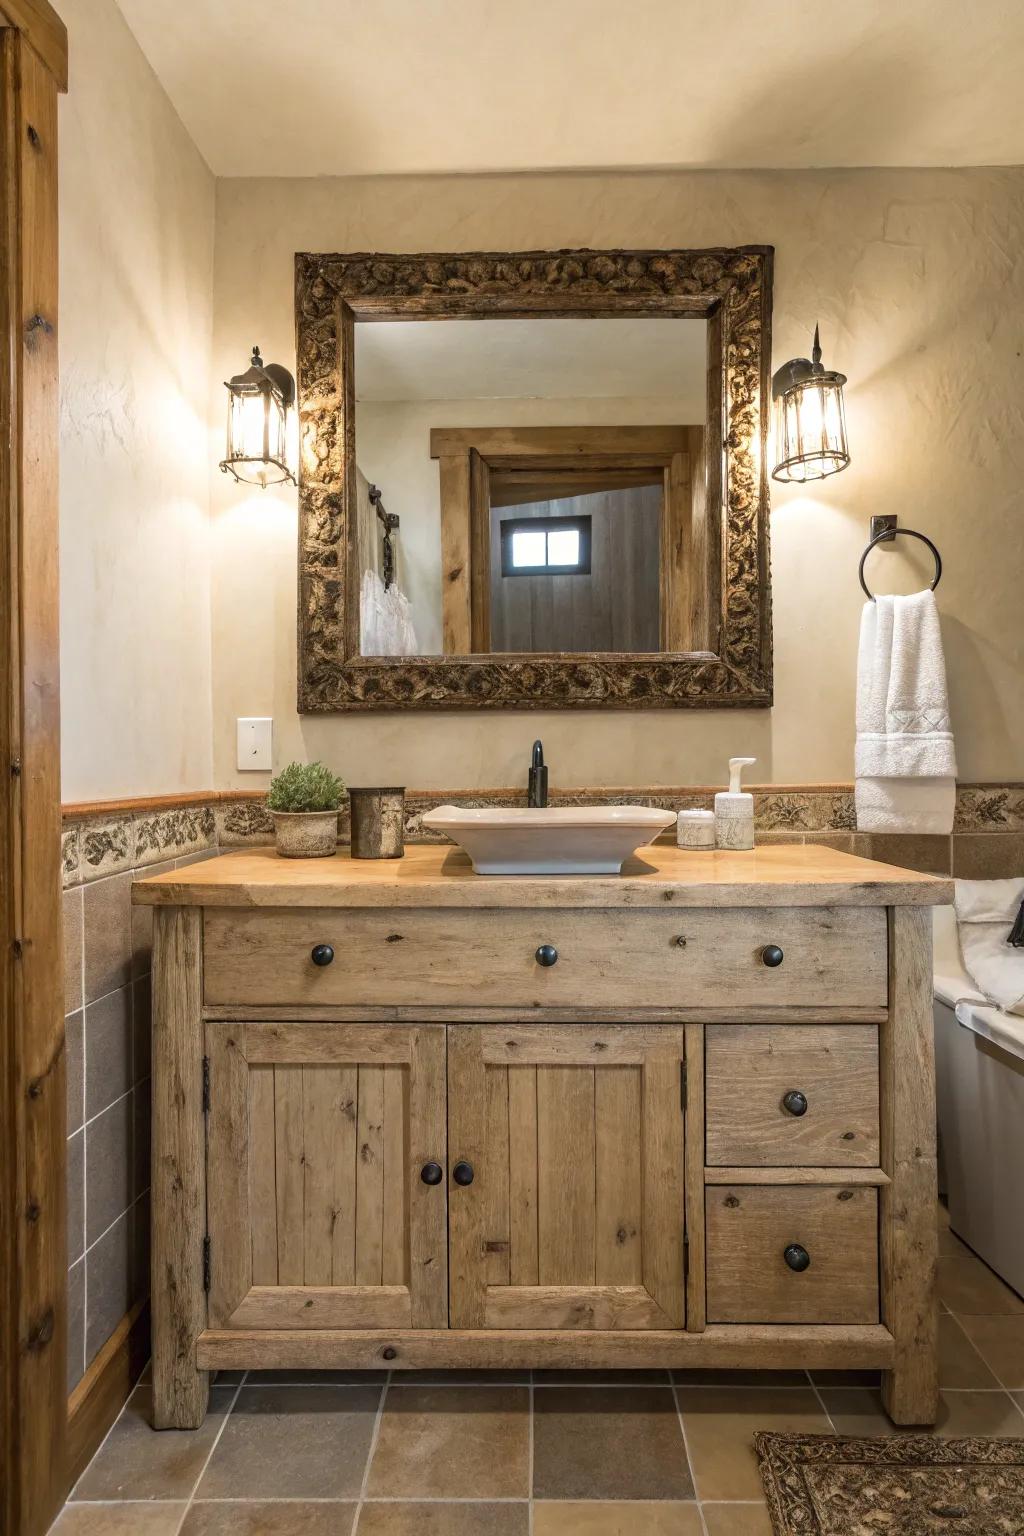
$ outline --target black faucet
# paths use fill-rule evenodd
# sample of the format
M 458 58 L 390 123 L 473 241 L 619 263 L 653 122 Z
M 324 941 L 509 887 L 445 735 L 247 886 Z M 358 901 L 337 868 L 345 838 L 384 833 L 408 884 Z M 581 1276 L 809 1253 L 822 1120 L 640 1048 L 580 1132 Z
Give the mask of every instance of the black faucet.
M 546 808 L 548 802 L 548 770 L 544 763 L 543 746 L 541 740 L 535 740 L 532 750 L 532 762 L 528 775 L 528 807 Z

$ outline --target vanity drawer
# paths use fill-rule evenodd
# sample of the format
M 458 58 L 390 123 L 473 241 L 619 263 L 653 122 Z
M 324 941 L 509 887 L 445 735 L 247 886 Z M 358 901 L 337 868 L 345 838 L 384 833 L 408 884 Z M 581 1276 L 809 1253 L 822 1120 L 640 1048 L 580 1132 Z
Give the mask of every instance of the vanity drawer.
M 824 1324 L 875 1324 L 879 1321 L 877 1191 L 872 1187 L 846 1187 L 838 1184 L 802 1186 L 710 1186 L 706 1189 L 707 1317 L 709 1323 Z
M 887 992 L 886 921 L 883 909 L 754 909 L 657 911 L 281 909 L 243 910 L 205 909 L 204 991 L 207 1004 L 276 1005 L 650 1008 L 678 1006 L 755 1008 L 784 1005 L 883 1006 Z M 317 965 L 311 957 L 317 945 L 334 951 L 329 963 Z
M 714 1166 L 758 1166 L 875 1167 L 879 1156 L 878 1029 L 872 1025 L 744 1025 L 706 1027 L 706 1162 Z

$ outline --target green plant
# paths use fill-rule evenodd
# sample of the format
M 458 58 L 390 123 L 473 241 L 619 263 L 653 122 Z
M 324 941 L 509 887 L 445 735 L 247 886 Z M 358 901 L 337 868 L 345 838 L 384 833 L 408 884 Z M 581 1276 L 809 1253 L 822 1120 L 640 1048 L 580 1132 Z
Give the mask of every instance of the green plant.
M 290 813 L 338 811 L 345 788 L 343 780 L 335 775 L 320 761 L 307 764 L 291 763 L 270 782 L 268 797 L 269 810 Z

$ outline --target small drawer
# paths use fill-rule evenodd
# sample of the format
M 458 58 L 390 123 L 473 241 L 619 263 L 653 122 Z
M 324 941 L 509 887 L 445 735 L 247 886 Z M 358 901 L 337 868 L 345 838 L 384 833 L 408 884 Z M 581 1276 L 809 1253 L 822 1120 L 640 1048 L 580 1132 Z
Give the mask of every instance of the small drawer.
M 818 1324 L 876 1324 L 879 1320 L 878 1273 L 877 1190 L 872 1187 L 844 1187 L 840 1184 L 803 1186 L 709 1186 L 706 1191 L 707 1319 L 713 1323 Z
M 711 1166 L 876 1167 L 879 1156 L 878 1036 L 874 1025 L 727 1025 L 706 1028 L 706 1161 Z
M 209 1005 L 459 1006 L 473 1008 L 777 1008 L 781 1006 L 877 1007 L 885 1004 L 887 992 L 886 919 L 883 909 L 581 910 L 207 909 L 204 915 L 204 996 Z

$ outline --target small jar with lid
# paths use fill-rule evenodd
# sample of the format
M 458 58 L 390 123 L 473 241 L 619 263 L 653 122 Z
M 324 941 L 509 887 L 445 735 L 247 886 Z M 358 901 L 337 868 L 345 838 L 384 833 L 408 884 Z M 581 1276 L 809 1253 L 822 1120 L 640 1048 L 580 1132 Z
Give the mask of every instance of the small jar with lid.
M 715 848 L 715 818 L 712 810 L 694 809 L 680 811 L 677 815 L 677 845 L 681 848 L 693 850 L 710 850 Z

